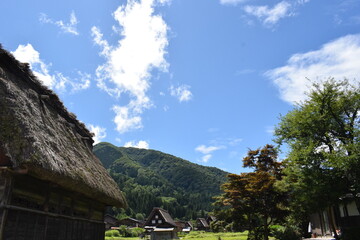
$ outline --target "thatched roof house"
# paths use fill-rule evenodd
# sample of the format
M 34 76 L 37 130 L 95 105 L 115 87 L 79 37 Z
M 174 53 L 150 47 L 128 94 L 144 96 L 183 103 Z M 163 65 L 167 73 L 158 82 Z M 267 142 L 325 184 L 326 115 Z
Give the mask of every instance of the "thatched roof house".
M 163 209 L 158 207 L 154 207 L 150 214 L 145 222 L 145 226 L 144 227 L 147 233 L 150 234 L 150 239 L 153 240 L 163 240 L 178 239 L 176 232 L 178 231 L 177 226 L 175 222 L 169 213 L 169 212 Z
M 0 47 L 0 184 L 0 219 L 2 219 L 0 227 L 0 240 L 7 231 L 11 217 L 19 218 L 20 214 L 27 211 L 43 216 L 58 214 L 61 219 L 72 219 L 76 216 L 79 221 L 86 220 L 93 223 L 103 222 L 103 215 L 104 207 L 109 205 L 123 207 L 127 204 L 117 185 L 104 168 L 101 163 L 92 153 L 92 135 L 86 128 L 83 123 L 79 122 L 74 114 L 68 112 L 56 94 L 41 84 L 29 69 L 28 64 L 18 62 L 11 54 Z M 101 238 L 85 238 L 88 239 L 102 239 Z M 15 213 L 19 216 L 11 216 Z M 23 223 L 20 228 L 24 229 Z M 52 239 L 48 237 L 43 239 Z
M 210 227 L 208 223 L 205 218 L 197 218 L 196 222 L 197 230 L 202 230 L 207 231 L 211 228 Z

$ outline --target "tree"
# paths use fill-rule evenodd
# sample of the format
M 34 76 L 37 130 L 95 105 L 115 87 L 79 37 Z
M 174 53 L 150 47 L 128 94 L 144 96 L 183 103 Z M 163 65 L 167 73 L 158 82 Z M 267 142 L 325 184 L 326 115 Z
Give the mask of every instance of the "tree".
M 360 87 L 351 85 L 347 80 L 337 81 L 331 79 L 319 84 L 313 84 L 313 88 L 308 95 L 308 99 L 296 105 L 294 109 L 281 118 L 279 124 L 275 130 L 276 140 L 280 144 L 287 143 L 290 152 L 285 163 L 286 167 L 285 171 L 286 175 L 281 185 L 285 189 L 291 191 L 292 205 L 309 213 L 319 210 L 324 210 L 337 203 L 342 196 L 349 193 L 355 194 L 360 192 L 360 145 L 359 141 L 360 123 Z M 360 211 L 360 203 L 357 199 L 357 206 Z
M 232 220 L 238 224 L 246 224 L 246 227 L 249 231 L 248 239 L 252 239 L 256 240 L 261 239 L 268 240 L 269 236 L 269 225 L 282 219 L 284 215 L 284 204 L 285 198 L 284 194 L 277 191 L 274 186 L 275 182 L 281 179 L 282 175 L 282 167 L 281 163 L 277 162 L 277 152 L 273 145 L 266 145 L 263 149 L 249 150 L 248 155 L 243 160 L 243 167 L 254 168 L 254 172 L 228 175 L 229 181 L 222 186 L 224 193 L 217 201 L 224 206 L 231 206 L 231 210 Z

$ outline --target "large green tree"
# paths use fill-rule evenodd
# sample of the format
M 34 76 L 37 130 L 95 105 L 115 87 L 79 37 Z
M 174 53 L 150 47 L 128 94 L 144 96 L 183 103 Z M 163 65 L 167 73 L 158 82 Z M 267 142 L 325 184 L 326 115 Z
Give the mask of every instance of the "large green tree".
M 275 131 L 276 141 L 280 144 L 286 144 L 289 150 L 286 162 L 286 176 L 280 186 L 291 193 L 292 209 L 296 209 L 295 215 L 303 215 L 320 210 L 325 210 L 337 203 L 342 196 L 351 194 L 355 195 L 360 192 L 360 145 L 359 141 L 360 123 L 360 90 L 359 85 L 355 86 L 345 80 L 337 81 L 331 79 L 319 84 L 314 84 L 306 100 L 296 105 L 294 109 L 281 118 L 280 122 Z M 359 201 L 357 201 L 359 211 L 360 207 Z
M 254 168 L 253 172 L 239 174 L 228 174 L 229 181 L 222 186 L 224 193 L 218 200 L 218 204 L 221 203 L 225 208 L 225 213 L 230 214 L 230 218 L 235 224 L 240 225 L 249 231 L 248 239 L 261 240 L 259 239 L 269 240 L 269 225 L 279 221 L 285 215 L 284 206 L 285 196 L 274 188 L 275 182 L 281 179 L 282 175 L 281 170 L 282 170 L 281 163 L 277 162 L 277 152 L 273 145 L 267 145 L 261 149 L 253 150 L 249 150 L 248 154 L 243 160 L 243 166 L 249 168 Z M 220 211 L 217 215 L 224 218 L 224 212 Z M 230 209 L 225 207 L 230 205 Z

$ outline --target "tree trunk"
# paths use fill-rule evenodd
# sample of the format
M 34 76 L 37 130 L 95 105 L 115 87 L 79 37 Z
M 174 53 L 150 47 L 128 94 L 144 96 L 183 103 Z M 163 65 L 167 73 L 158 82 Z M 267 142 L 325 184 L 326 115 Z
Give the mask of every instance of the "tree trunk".
M 327 209 L 329 222 L 330 222 L 330 226 L 331 230 L 334 234 L 335 239 L 339 239 L 338 235 L 336 231 L 336 228 L 333 217 L 333 212 L 332 207 L 328 207 Z
M 265 219 L 264 224 L 264 234 L 263 239 L 265 240 L 269 240 L 269 227 L 267 214 L 266 216 L 265 214 L 264 221 Z

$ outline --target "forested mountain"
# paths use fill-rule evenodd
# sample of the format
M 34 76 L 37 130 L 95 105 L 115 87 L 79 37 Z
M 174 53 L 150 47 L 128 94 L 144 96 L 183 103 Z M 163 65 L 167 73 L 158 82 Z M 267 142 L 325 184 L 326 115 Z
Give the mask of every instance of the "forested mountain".
M 213 202 L 212 197 L 220 194 L 220 185 L 226 181 L 226 177 L 228 173 L 213 167 L 207 167 L 192 163 L 188 161 L 159 151 L 134 148 L 117 147 L 109 143 L 102 142 L 94 146 L 94 153 L 102 162 L 121 189 L 125 194 L 130 208 L 126 210 L 126 214 L 133 217 L 146 216 L 149 214 L 153 207 L 161 207 L 169 211 L 173 217 L 181 219 L 194 219 L 203 215 L 212 209 L 211 203 Z

